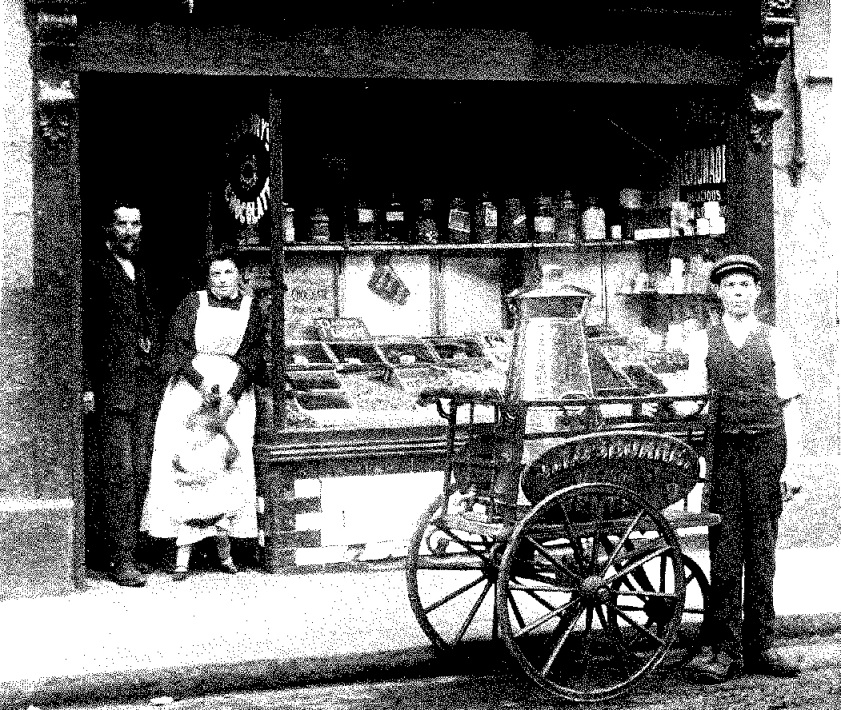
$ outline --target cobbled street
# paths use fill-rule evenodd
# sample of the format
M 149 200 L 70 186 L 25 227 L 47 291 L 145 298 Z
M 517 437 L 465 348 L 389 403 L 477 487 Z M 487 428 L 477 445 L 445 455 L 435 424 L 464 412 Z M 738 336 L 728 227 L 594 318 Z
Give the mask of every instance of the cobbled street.
M 334 684 L 232 693 L 184 699 L 144 698 L 131 703 L 117 704 L 112 703 L 72 707 L 87 710 L 129 710 L 158 705 L 176 710 L 243 710 L 260 709 L 283 710 L 301 709 L 318 710 L 478 710 L 488 708 L 499 710 L 540 710 L 558 707 L 577 707 L 559 702 L 537 690 L 520 676 L 508 672 L 476 677 L 451 676 L 369 683 Z M 787 656 L 797 659 L 805 669 L 799 679 L 780 679 L 757 676 L 745 676 L 720 685 L 699 685 L 691 682 L 680 672 L 661 671 L 652 675 L 622 698 L 607 703 L 579 706 L 611 710 L 776 710 L 800 708 L 807 710 L 839 710 L 841 706 L 841 634 L 836 636 L 786 640 L 782 649 Z

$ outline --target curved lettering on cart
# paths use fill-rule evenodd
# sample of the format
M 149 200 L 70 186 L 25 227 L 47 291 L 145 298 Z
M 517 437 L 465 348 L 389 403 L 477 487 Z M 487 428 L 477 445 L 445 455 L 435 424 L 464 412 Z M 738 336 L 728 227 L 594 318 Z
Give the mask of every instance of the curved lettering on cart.
M 527 499 L 535 503 L 558 489 L 579 483 L 592 482 L 611 482 L 627 487 L 644 495 L 659 508 L 665 508 L 686 496 L 695 485 L 699 474 L 699 461 L 697 453 L 685 443 L 673 437 L 657 433 L 620 431 L 589 434 L 571 438 L 546 452 L 528 467 L 523 476 L 522 486 Z

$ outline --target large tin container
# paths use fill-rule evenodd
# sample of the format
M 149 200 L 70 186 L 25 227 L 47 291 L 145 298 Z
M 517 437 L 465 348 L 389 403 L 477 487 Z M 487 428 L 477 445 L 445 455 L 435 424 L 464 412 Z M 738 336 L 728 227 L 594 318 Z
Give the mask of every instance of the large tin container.
M 560 269 L 545 267 L 540 287 L 517 290 L 508 296 L 515 312 L 514 340 L 506 385 L 506 398 L 510 400 L 557 400 L 572 396 L 593 396 L 593 387 L 588 361 L 584 323 L 588 307 L 595 294 L 579 286 L 563 283 Z

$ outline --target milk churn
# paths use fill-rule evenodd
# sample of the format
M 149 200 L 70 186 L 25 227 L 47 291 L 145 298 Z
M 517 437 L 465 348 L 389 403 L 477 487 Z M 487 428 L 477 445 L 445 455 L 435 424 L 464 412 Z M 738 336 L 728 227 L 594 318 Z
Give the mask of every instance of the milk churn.
M 515 405 L 523 401 L 548 400 L 552 401 L 577 396 L 593 397 L 593 389 L 587 354 L 584 324 L 588 306 L 595 294 L 581 287 L 564 283 L 562 268 L 544 265 L 541 285 L 535 288 L 524 287 L 509 294 L 508 299 L 515 311 L 514 341 L 505 391 L 507 406 L 503 406 L 495 438 L 495 456 L 498 468 L 491 494 L 493 501 L 491 517 L 510 511 L 516 502 L 522 460 L 532 460 L 551 444 L 549 440 L 525 442 L 517 433 L 525 430 L 556 431 L 568 423 L 569 415 L 565 407 L 531 407 L 525 420 L 523 410 Z
M 506 386 L 506 397 L 509 401 L 528 400 L 557 400 L 571 396 L 593 396 L 593 388 L 588 361 L 584 323 L 588 307 L 595 294 L 583 288 L 562 282 L 563 271 L 559 267 L 543 266 L 542 284 L 535 288 L 521 288 L 507 296 L 515 312 L 515 323 L 513 347 Z

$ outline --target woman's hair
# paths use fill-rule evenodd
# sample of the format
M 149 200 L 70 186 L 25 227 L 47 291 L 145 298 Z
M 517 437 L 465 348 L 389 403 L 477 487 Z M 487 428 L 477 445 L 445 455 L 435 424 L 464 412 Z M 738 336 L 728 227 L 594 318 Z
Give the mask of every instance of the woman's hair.
M 241 255 L 234 249 L 230 247 L 220 247 L 222 248 L 215 249 L 208 253 L 205 260 L 206 271 L 208 272 L 213 262 L 230 260 L 238 269 L 241 269 Z

